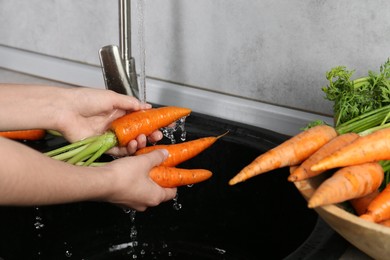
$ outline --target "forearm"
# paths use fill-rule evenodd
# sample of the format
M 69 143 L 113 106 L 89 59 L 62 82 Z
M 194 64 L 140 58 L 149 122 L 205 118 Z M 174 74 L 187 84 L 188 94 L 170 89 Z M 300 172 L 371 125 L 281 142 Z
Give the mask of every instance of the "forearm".
M 64 108 L 64 104 L 72 99 L 71 94 L 68 88 L 48 86 L 31 85 L 11 84 L 0 84 L 0 102 L 1 106 L 0 115 L 0 131 L 4 130 L 27 129 L 37 128 L 57 130 L 58 118 L 56 118 Z
M 89 200 L 101 200 L 106 197 L 109 193 L 110 186 L 112 181 L 109 174 L 102 169 L 87 167 L 75 166 L 52 159 L 19 143 L 1 138 L 0 139 L 0 205 L 42 205 L 64 203 Z

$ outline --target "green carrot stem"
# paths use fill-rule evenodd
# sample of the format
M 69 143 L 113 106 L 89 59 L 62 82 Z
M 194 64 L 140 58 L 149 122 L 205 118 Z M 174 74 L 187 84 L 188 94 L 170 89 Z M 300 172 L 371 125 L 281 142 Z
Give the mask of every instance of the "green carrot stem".
M 53 156 L 62 153 L 66 152 L 92 142 L 99 138 L 101 136 L 93 136 L 70 144 L 51 151 L 45 153 L 45 155 L 52 157 Z
M 354 88 L 357 88 L 369 82 L 370 77 L 361 77 L 363 78 L 358 78 L 352 81 L 353 83 Z
M 86 148 L 89 145 L 87 144 L 84 145 L 74 149 L 67 152 L 61 153 L 54 156 L 52 156 L 52 158 L 58 160 L 65 161 L 74 156 L 79 152 Z
M 337 126 L 336 129 L 339 134 L 347 133 L 352 132 L 360 133 L 361 132 L 377 126 L 382 125 L 387 122 L 390 112 L 390 105 L 385 106 L 363 114 Z
M 76 160 L 79 162 L 83 162 L 91 157 L 93 154 L 86 154 L 85 157 L 81 158 L 80 157 Z M 66 162 L 73 164 L 75 164 L 71 161 L 76 159 L 71 159 L 75 157 L 70 157 L 72 158 L 69 158 Z
M 116 137 L 114 133 L 110 131 L 107 132 L 99 136 L 91 143 L 84 149 L 73 157 L 68 160 L 68 163 L 74 164 L 79 162 L 88 158 L 97 152 L 101 152 L 100 149 L 104 150 L 102 153 L 110 149 L 116 145 L 117 141 Z
M 383 129 L 388 128 L 390 127 L 390 123 L 385 124 L 374 127 L 370 128 L 361 132 L 359 132 L 359 135 L 362 136 L 367 135 L 379 130 Z
M 87 166 L 94 162 L 97 159 L 104 153 L 108 150 L 115 146 L 117 143 L 117 138 L 114 136 L 116 135 L 106 135 L 106 137 L 104 140 L 104 142 L 100 148 L 83 164 L 86 166 Z
M 94 162 L 92 163 L 87 166 L 96 167 L 103 166 L 107 164 L 107 162 Z M 77 163 L 74 165 L 81 166 L 85 166 L 85 162 L 81 161 Z

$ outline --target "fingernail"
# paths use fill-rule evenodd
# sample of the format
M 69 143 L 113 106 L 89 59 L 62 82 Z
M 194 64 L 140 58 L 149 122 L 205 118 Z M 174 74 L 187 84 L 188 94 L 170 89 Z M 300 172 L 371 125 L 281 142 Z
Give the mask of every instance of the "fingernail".
M 165 158 L 166 158 L 170 155 L 169 154 L 168 150 L 164 149 L 161 149 L 163 153 Z

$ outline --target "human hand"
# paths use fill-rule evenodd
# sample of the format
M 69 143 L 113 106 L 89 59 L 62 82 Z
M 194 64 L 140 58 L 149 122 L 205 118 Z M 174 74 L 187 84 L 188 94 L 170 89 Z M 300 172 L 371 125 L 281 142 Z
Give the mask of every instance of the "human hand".
M 62 133 L 67 140 L 71 142 L 78 141 L 94 135 L 99 135 L 105 132 L 109 127 L 112 121 L 128 113 L 144 109 L 151 109 L 151 104 L 142 103 L 134 97 L 119 94 L 109 90 L 101 90 L 89 88 L 70 88 L 69 104 L 65 104 L 66 108 L 62 110 L 60 115 L 58 115 L 58 131 Z M 108 153 L 118 156 L 122 156 L 132 154 L 138 149 L 146 146 L 147 141 L 156 142 L 160 140 L 163 136 L 160 131 L 156 131 L 149 136 L 141 135 L 130 142 L 127 147 L 113 147 Z
M 111 191 L 108 197 L 104 198 L 107 202 L 113 203 L 128 208 L 134 209 L 138 211 L 144 211 L 149 207 L 156 206 L 165 201 L 171 200 L 176 196 L 177 188 L 162 188 L 149 177 L 149 173 L 152 168 L 159 165 L 167 158 L 168 154 L 167 150 L 157 150 L 150 153 L 136 156 L 133 156 L 117 159 L 101 167 L 106 167 L 108 175 L 112 181 L 110 185 Z

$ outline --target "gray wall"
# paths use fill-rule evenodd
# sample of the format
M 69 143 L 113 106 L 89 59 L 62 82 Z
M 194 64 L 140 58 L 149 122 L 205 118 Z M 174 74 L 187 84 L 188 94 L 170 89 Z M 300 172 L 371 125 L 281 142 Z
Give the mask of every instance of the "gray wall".
M 326 83 L 325 72 L 334 66 L 343 65 L 356 70 L 356 77 L 370 70 L 378 71 L 379 67 L 390 55 L 390 1 L 350 0 L 343 1 L 333 0 L 300 1 L 296 0 L 211 0 L 146 0 L 146 73 L 148 77 L 249 99 L 322 114 L 332 114 L 331 103 L 325 100 L 321 88 Z M 118 44 L 118 4 L 116 0 L 0 0 L 0 44 L 47 55 L 99 66 L 98 51 L 103 45 Z M 133 0 L 133 54 L 138 60 L 137 29 L 137 1 Z

